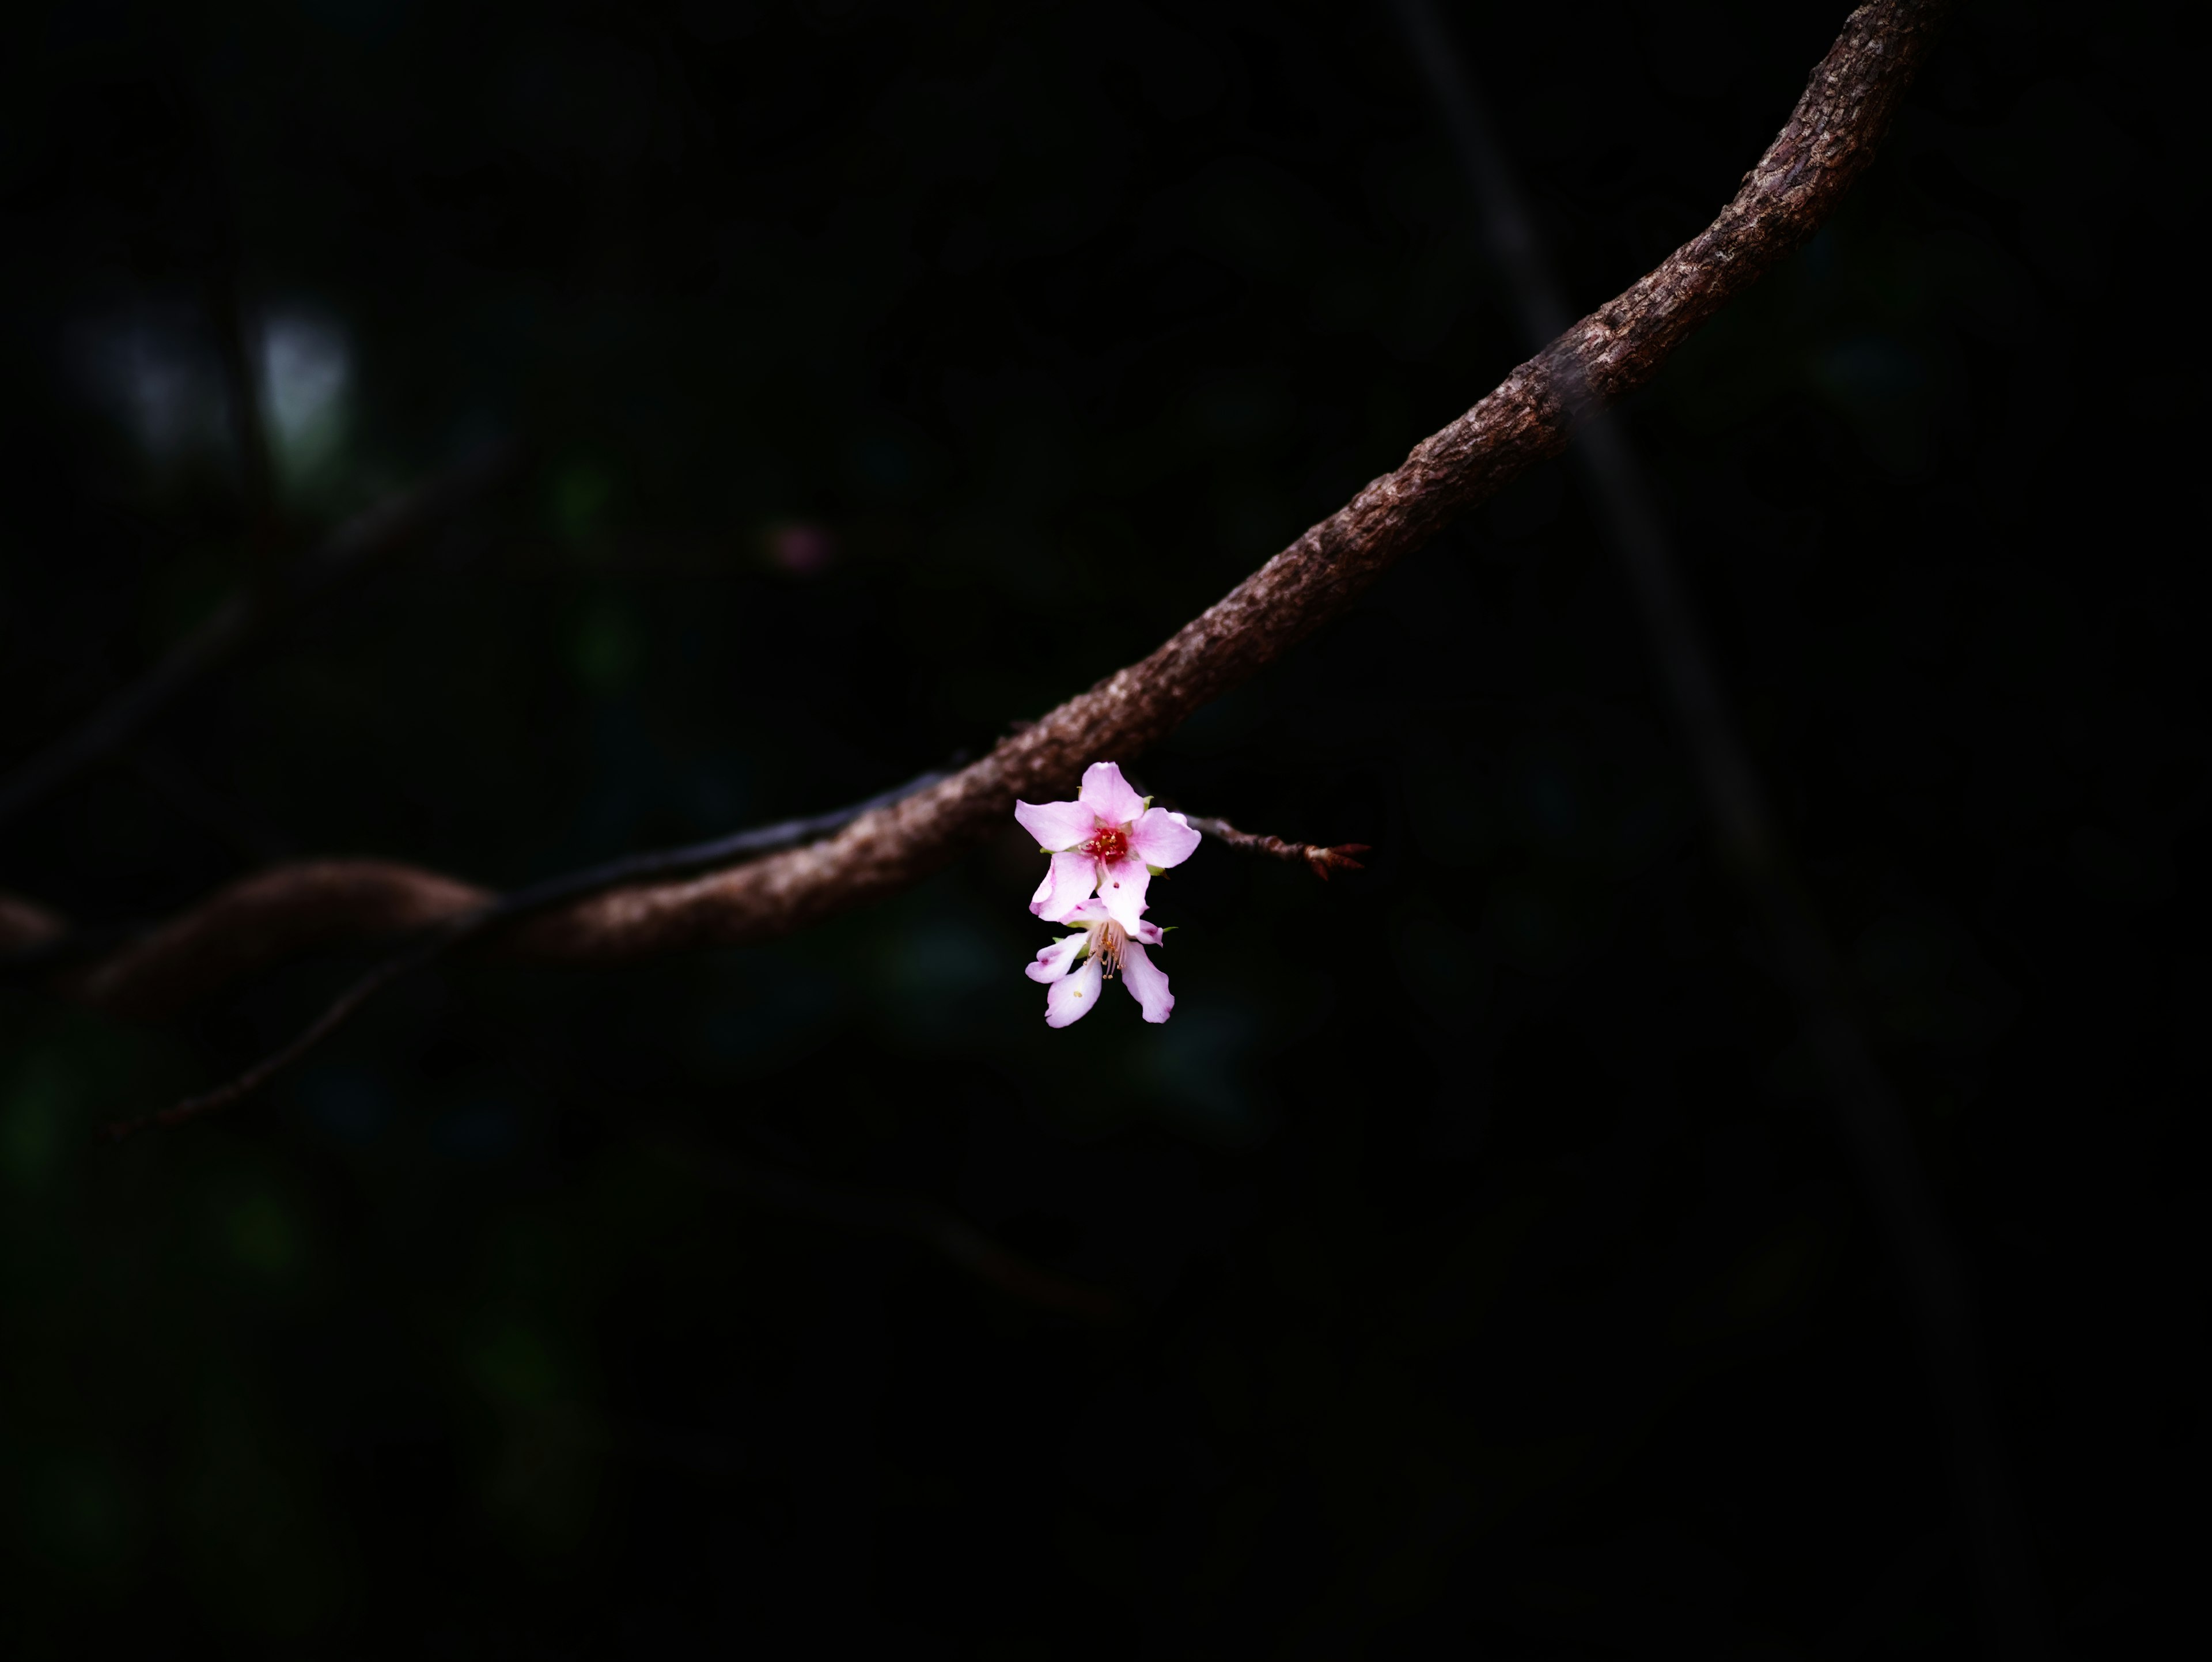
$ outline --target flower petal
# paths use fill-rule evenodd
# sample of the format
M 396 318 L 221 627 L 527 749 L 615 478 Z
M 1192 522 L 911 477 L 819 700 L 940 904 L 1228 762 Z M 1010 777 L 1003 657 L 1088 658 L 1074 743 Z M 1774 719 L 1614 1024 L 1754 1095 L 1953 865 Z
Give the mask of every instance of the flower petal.
M 1175 1002 L 1166 974 L 1151 961 L 1144 947 L 1133 940 L 1123 943 L 1120 953 L 1121 976 L 1131 993 L 1141 1005 L 1144 1020 L 1152 1023 L 1164 1023 L 1168 1019 Z
M 1059 802 L 1035 805 L 1018 801 L 1014 812 L 1018 822 L 1047 850 L 1058 851 L 1068 849 L 1089 839 L 1096 831 L 1096 817 L 1091 809 L 1079 802 Z
M 1086 897 L 1064 918 L 1055 921 L 1090 925 L 1108 922 L 1110 916 L 1103 903 L 1094 895 Z
M 1051 983 L 1048 990 L 1048 1026 L 1062 1028 L 1084 1017 L 1097 1001 L 1103 976 L 1096 957 L 1087 959 L 1082 967 L 1072 975 Z
M 1063 937 L 1039 951 L 1033 962 L 1025 967 L 1024 972 L 1031 980 L 1042 983 L 1054 982 L 1067 975 L 1078 955 L 1084 948 L 1088 938 L 1087 932 Z
M 1029 907 L 1032 913 L 1048 922 L 1065 922 L 1091 893 L 1098 876 L 1099 863 L 1092 855 L 1066 851 L 1054 855 L 1046 876 L 1033 895 Z
M 1116 763 L 1104 762 L 1095 764 L 1086 770 L 1079 794 L 1081 802 L 1093 811 L 1100 819 L 1112 825 L 1127 825 L 1146 813 L 1145 800 L 1126 782 Z
M 1118 861 L 1097 862 L 1099 869 L 1098 895 L 1114 921 L 1133 934 L 1139 929 L 1151 874 L 1144 862 L 1139 859 L 1129 858 Z
M 1202 840 L 1200 832 L 1189 825 L 1184 815 L 1158 807 L 1146 810 L 1132 829 L 1130 842 L 1132 851 L 1150 867 L 1164 868 L 1179 865 L 1194 853 Z

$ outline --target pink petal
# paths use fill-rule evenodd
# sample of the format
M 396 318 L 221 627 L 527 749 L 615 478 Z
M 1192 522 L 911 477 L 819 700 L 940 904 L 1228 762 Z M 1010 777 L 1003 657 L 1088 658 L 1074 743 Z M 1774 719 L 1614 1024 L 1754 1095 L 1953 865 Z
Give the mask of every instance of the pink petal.
M 1079 802 L 1060 802 L 1036 805 L 1018 801 L 1014 811 L 1017 820 L 1045 849 L 1055 851 L 1069 849 L 1089 839 L 1096 831 L 1096 817 L 1091 809 Z
M 1114 921 L 1133 934 L 1139 928 L 1150 875 L 1143 861 L 1131 858 L 1099 864 L 1098 895 Z
M 1033 982 L 1049 983 L 1059 980 L 1068 973 L 1078 953 L 1081 952 L 1087 940 L 1087 934 L 1078 934 L 1065 937 L 1040 950 L 1032 963 L 1026 966 L 1024 972 Z
M 1099 819 L 1113 825 L 1127 825 L 1145 813 L 1145 801 L 1124 779 L 1117 764 L 1109 761 L 1095 764 L 1086 770 L 1079 794 L 1081 802 L 1092 810 Z
M 1088 959 L 1074 974 L 1052 983 L 1048 989 L 1048 1026 L 1062 1028 L 1084 1017 L 1097 1002 L 1103 981 L 1102 970 L 1096 957 Z
M 1149 866 L 1163 868 L 1176 866 L 1188 859 L 1201 843 L 1201 834 L 1189 825 L 1184 815 L 1156 807 L 1146 811 L 1133 828 L 1130 841 L 1132 851 Z
M 1127 931 L 1128 936 L 1144 945 L 1155 946 L 1162 944 L 1164 939 L 1164 931 L 1161 927 L 1148 922 L 1140 921 L 1133 930 Z
M 1152 1023 L 1165 1023 L 1175 1003 L 1166 974 L 1152 963 L 1143 947 L 1133 941 L 1124 943 L 1120 953 L 1121 975 L 1127 987 L 1141 1006 L 1144 1020 Z
M 1064 918 L 1055 921 L 1086 924 L 1095 924 L 1109 921 L 1110 915 L 1106 909 L 1103 903 L 1093 895 L 1086 898 Z
M 1098 876 L 1099 863 L 1092 855 L 1067 852 L 1054 855 L 1046 876 L 1033 895 L 1029 907 L 1032 913 L 1048 922 L 1065 922 L 1091 893 Z

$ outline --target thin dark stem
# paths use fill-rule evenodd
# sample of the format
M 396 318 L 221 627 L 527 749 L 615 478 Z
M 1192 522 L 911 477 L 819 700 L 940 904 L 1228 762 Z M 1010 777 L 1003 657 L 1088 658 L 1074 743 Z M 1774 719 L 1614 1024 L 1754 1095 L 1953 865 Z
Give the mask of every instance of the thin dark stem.
M 1192 815 L 1187 817 L 1191 826 L 1239 851 L 1261 855 L 1304 866 L 1324 881 L 1334 870 L 1363 870 L 1363 863 L 1353 856 L 1369 851 L 1370 845 L 1358 843 L 1324 846 L 1285 841 L 1277 837 L 1244 832 L 1221 819 Z
M 222 366 L 234 447 L 237 454 L 248 524 L 249 554 L 257 574 L 264 583 L 272 579 L 278 533 L 273 459 L 258 367 L 254 361 L 255 320 L 250 316 L 244 299 L 234 237 L 225 236 L 206 281 L 206 304 Z
M 1029 1262 L 938 1202 L 915 1196 L 882 1194 L 817 1182 L 783 1170 L 672 1146 L 666 1152 L 689 1169 L 754 1204 L 848 1229 L 905 1236 L 933 1250 L 953 1266 L 1018 1301 L 1103 1325 L 1126 1321 L 1132 1313 L 1125 1300 L 1109 1289 L 1066 1278 Z
M 120 1141 L 142 1129 L 173 1128 L 251 1098 L 308 1055 L 387 988 L 461 947 L 544 910 L 641 881 L 665 880 L 720 869 L 744 860 L 801 844 L 838 831 L 863 814 L 890 805 L 939 782 L 946 774 L 933 770 L 864 801 L 823 813 L 792 819 L 677 849 L 635 855 L 549 879 L 436 924 L 414 941 L 378 963 L 344 989 L 310 1025 L 282 1047 L 218 1087 L 154 1112 L 107 1124 L 100 1134 L 108 1141 Z
M 1821 1066 L 1835 1125 L 1874 1208 L 1888 1254 L 1910 1303 L 1949 1446 L 1954 1495 L 1972 1541 L 1984 1621 L 1994 1654 L 2030 1659 L 2050 1653 L 2033 1555 L 2014 1506 L 1988 1400 L 1963 1275 L 1896 1095 L 1849 1008 L 1840 968 L 1822 924 L 1797 880 L 1729 708 L 1651 493 L 1619 422 L 1587 395 L 1573 449 L 1643 614 L 1662 683 L 1700 779 L 1723 860 L 1761 916 L 1808 1045 Z M 1477 92 L 1430 0 L 1395 0 L 1403 27 L 1466 173 L 1493 255 L 1527 335 L 1539 344 L 1559 334 L 1571 315 Z
M 429 531 L 456 516 L 514 475 L 521 458 L 518 447 L 504 442 L 489 447 L 453 471 L 368 510 L 338 528 L 274 587 L 236 594 L 144 674 L 111 697 L 74 728 L 0 779 L 0 824 L 27 810 L 126 742 L 181 696 L 313 600 L 366 568 L 412 545 Z
M 172 86 L 198 157 L 210 241 L 202 293 L 224 386 L 225 404 L 246 514 L 250 549 L 257 581 L 267 584 L 275 575 L 277 531 L 275 469 L 262 380 L 255 351 L 258 322 L 246 298 L 241 238 L 235 201 L 216 132 L 203 104 L 179 76 Z

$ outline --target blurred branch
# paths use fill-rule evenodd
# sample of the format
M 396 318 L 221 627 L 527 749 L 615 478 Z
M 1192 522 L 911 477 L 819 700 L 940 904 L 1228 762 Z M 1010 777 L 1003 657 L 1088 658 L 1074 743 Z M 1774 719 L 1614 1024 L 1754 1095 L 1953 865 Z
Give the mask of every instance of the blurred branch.
M 274 464 L 260 374 L 254 361 L 254 320 L 246 301 L 237 208 L 218 137 L 204 107 L 182 74 L 173 67 L 167 82 L 198 162 L 210 246 L 203 273 L 202 294 L 224 386 L 225 403 L 246 514 L 250 552 L 257 581 L 265 581 L 272 574 L 277 531 Z
M 902 1235 L 927 1246 L 962 1271 L 1020 1302 L 1105 1325 L 1127 1320 L 1131 1312 L 1125 1300 L 1112 1291 L 1058 1275 L 1019 1257 L 934 1201 L 820 1184 L 783 1170 L 672 1147 L 667 1152 L 690 1170 L 756 1205 L 848 1229 Z
M 1351 843 L 1323 847 L 1242 831 L 1222 819 L 1187 815 L 1191 826 L 1239 851 L 1262 855 L 1304 866 L 1322 880 L 1327 880 L 1333 870 L 1363 870 L 1363 863 L 1352 856 L 1370 851 L 1370 844 Z
M 1800 883 L 1728 703 L 1650 488 L 1620 423 L 1595 406 L 1580 424 L 1576 454 L 1641 609 L 1662 686 L 1699 776 L 1724 861 L 1762 917 L 1807 1043 L 1821 1066 L 1835 1122 L 1876 1214 L 1889 1256 L 1909 1295 L 1949 1443 L 1954 1493 L 1976 1549 L 1976 1574 L 1990 1653 L 2014 1659 L 2043 1656 L 2050 1651 L 2032 1553 L 2011 1497 L 1976 1346 L 1963 1275 L 1899 1102 L 1850 1011 L 1843 974 L 1824 928 Z M 1395 0 L 1401 23 L 1465 169 L 1490 246 L 1527 335 L 1540 343 L 1565 326 L 1568 308 L 1487 113 L 1430 0 Z
M 116 750 L 173 702 L 270 630 L 338 584 L 404 550 L 510 479 L 521 464 L 520 447 L 503 442 L 488 447 L 459 467 L 366 511 L 342 526 L 304 558 L 268 586 L 238 593 L 143 676 L 112 696 L 76 728 L 0 779 L 0 824 L 10 819 Z
M 714 869 L 820 837 L 945 778 L 934 770 L 851 807 L 780 822 L 671 850 L 635 855 L 556 877 L 497 899 L 434 874 L 369 862 L 330 862 L 282 868 L 248 880 L 82 977 L 79 985 L 88 1001 L 143 1012 L 206 994 L 210 969 L 236 975 L 299 950 L 298 940 L 284 938 L 308 921 L 318 945 L 365 925 L 385 934 L 428 925 L 423 936 L 361 976 L 291 1041 L 223 1086 L 156 1112 L 109 1124 L 102 1135 L 114 1141 L 143 1129 L 173 1127 L 250 1097 L 307 1055 L 387 987 L 471 942 L 550 908 L 633 883 Z
M 1015 800 L 1066 793 L 1090 761 L 1134 758 L 1210 699 L 1252 676 L 1340 612 L 1396 561 L 1537 462 L 1559 453 L 1594 411 L 1645 383 L 1692 331 L 1817 230 L 1868 164 L 1933 35 L 1943 0 L 1877 0 L 1852 13 L 1779 134 L 1711 226 L 1616 299 L 1567 329 L 1468 412 L 1416 447 L 1399 470 L 1374 481 L 1140 662 L 1119 671 L 1005 740 L 978 763 L 857 816 L 825 840 L 701 877 L 635 868 L 606 888 L 566 895 L 502 926 L 501 948 L 517 957 L 563 964 L 615 964 L 690 949 L 768 940 L 902 889 L 951 861 L 963 846 L 1004 824 Z M 193 939 L 202 915 L 194 913 L 155 938 Z
M 287 839 L 242 807 L 214 790 L 174 758 L 143 746 L 125 746 L 123 756 L 131 772 L 155 796 L 249 862 L 265 863 L 279 860 L 292 851 Z
M 205 306 L 215 338 L 248 524 L 249 551 L 255 571 L 265 581 L 272 575 L 278 532 L 274 462 L 259 369 L 255 361 L 255 321 L 245 299 L 234 216 L 213 149 L 212 138 L 203 134 L 211 195 L 215 199 L 216 247 L 205 278 Z

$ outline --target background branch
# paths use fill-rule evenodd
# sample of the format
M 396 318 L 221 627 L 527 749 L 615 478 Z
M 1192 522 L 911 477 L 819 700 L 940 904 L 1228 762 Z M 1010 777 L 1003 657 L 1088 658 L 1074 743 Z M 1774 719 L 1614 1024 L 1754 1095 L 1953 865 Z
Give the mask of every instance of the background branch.
M 782 1170 L 672 1145 L 665 1151 L 685 1170 L 755 1205 L 848 1229 L 903 1236 L 930 1249 L 958 1269 L 1017 1301 L 1103 1325 L 1126 1321 L 1133 1312 L 1124 1299 L 1112 1291 L 1057 1275 L 1011 1251 L 945 1206 L 930 1200 L 824 1184 Z
M 1609 411 L 1593 408 L 1579 427 L 1574 454 L 1637 600 L 1664 693 L 1698 775 L 1723 860 L 1760 916 L 1808 1046 L 1820 1067 L 1835 1124 L 1875 1212 L 1893 1269 L 1908 1297 L 1947 1434 L 1954 1496 L 1971 1543 L 1982 1617 L 1993 1655 L 2042 1657 L 2050 1648 L 2033 1561 L 2011 1491 L 1984 1383 L 1963 1276 L 1898 1099 L 1849 1007 L 1843 972 L 1820 921 L 1799 880 L 1728 702 L 1656 504 L 1622 425 Z M 1462 165 L 1490 247 L 1524 331 L 1533 341 L 1548 340 L 1567 324 L 1567 305 L 1479 92 L 1430 0 L 1395 0 L 1401 22 Z
M 28 809 L 129 740 L 167 707 L 277 624 L 336 587 L 413 545 L 516 476 L 523 457 L 520 446 L 504 441 L 484 448 L 463 465 L 350 519 L 270 585 L 237 593 L 141 677 L 109 697 L 71 731 L 31 756 L 0 781 L 0 825 Z
M 302 1032 L 232 1081 L 164 1110 L 106 1125 L 102 1135 L 117 1141 L 143 1129 L 173 1127 L 244 1100 L 305 1057 L 387 987 L 459 948 L 526 916 L 626 883 L 717 868 L 828 834 L 860 816 L 924 788 L 945 776 L 935 770 L 850 807 L 776 823 L 671 850 L 635 855 L 549 880 L 497 899 L 430 874 L 398 868 L 347 871 L 356 880 L 348 898 L 358 897 L 373 914 L 380 902 L 397 902 L 397 910 L 374 915 L 421 922 L 427 909 L 436 920 L 422 939 L 379 963 L 349 986 Z M 270 932 L 206 925 L 193 913 L 173 927 L 191 930 L 191 937 L 160 941 L 137 957 L 143 973 L 135 991 L 144 1008 L 143 965 L 160 974 L 200 942 L 216 953 L 235 941 L 268 941 Z M 273 899 L 275 919 L 295 922 L 307 914 L 283 902 L 284 874 L 269 874 L 248 892 L 264 904 Z M 84 978 L 93 1001 L 114 1004 L 118 990 L 110 965 Z M 167 983 L 172 996 L 205 996 L 204 979 Z M 319 922 L 359 925 L 362 919 L 324 907 Z M 339 873 L 328 873 L 321 879 L 326 890 L 342 887 Z

